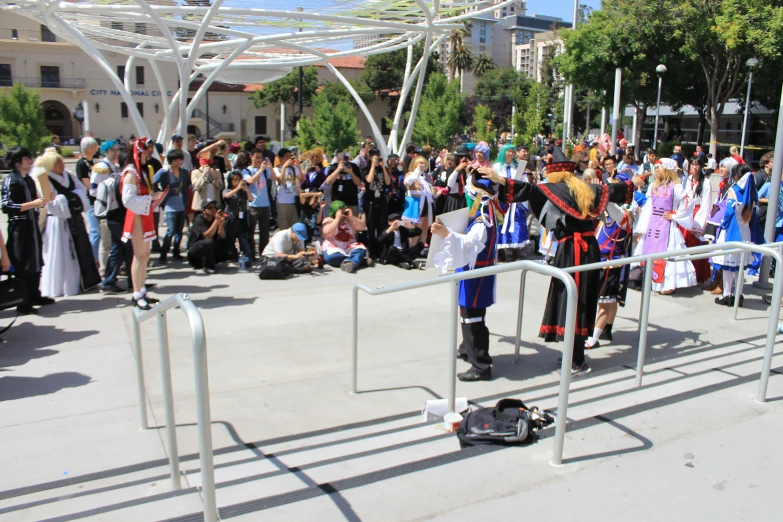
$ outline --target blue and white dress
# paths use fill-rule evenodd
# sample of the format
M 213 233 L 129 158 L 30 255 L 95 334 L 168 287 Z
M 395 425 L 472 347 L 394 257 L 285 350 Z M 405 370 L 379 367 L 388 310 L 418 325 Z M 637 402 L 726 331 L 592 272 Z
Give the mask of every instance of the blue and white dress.
M 762 231 L 758 222 L 757 212 L 755 207 L 758 202 L 758 197 L 752 173 L 748 173 L 730 188 L 727 194 L 726 209 L 716 244 L 727 242 L 750 242 L 756 244 L 761 244 L 765 242 Z M 714 268 L 734 272 L 739 269 L 741 257 L 740 253 L 714 256 L 712 260 Z M 749 221 L 744 221 L 742 217 L 742 210 L 750 205 L 754 208 Z M 746 256 L 745 269 L 753 265 L 753 256 Z
M 505 216 L 504 222 L 498 233 L 497 249 L 515 249 L 524 247 L 529 241 L 529 231 L 527 225 L 527 220 L 528 210 L 527 203 L 509 203 L 500 202 L 501 210 Z M 514 178 L 517 167 L 512 164 L 502 164 L 498 162 L 493 165 L 493 169 L 500 175 L 510 179 Z
M 422 217 L 427 217 L 430 224 L 433 223 L 434 207 L 433 195 L 431 190 L 431 186 L 424 171 L 417 167 L 414 171 L 405 175 L 404 183 L 407 188 L 407 194 L 405 198 L 404 210 L 402 216 L 402 220 L 417 224 L 422 222 Z

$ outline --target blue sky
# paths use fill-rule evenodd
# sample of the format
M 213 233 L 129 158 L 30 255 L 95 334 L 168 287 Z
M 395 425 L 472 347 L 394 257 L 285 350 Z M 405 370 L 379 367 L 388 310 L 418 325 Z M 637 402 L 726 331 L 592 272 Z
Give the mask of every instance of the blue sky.
M 572 21 L 573 15 L 573 0 L 527 0 L 527 10 L 528 14 L 539 14 L 559 17 L 567 21 Z M 600 8 L 600 0 L 579 0 L 579 3 L 588 5 L 594 9 Z

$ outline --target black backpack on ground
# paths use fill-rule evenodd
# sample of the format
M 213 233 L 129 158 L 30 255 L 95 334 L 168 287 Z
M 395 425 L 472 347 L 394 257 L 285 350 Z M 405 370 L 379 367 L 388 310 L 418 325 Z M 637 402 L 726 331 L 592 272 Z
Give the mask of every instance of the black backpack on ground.
M 467 414 L 460 424 L 456 432 L 461 448 L 482 445 L 523 445 L 533 442 L 537 437 L 534 432 L 551 424 L 555 420 L 552 416 L 535 407 L 528 409 L 520 399 L 501 399 L 494 408 L 480 408 Z

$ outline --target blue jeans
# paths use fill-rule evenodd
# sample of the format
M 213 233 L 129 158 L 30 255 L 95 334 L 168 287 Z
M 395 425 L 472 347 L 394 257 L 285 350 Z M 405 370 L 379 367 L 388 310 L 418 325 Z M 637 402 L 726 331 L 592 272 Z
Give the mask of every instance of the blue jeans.
M 165 218 L 167 231 L 160 249 L 161 257 L 166 257 L 172 244 L 172 238 L 174 244 L 173 249 L 173 253 L 176 257 L 180 255 L 180 248 L 182 237 L 182 233 L 186 217 L 185 211 L 165 211 Z
M 352 250 L 348 256 L 338 252 L 330 254 L 324 253 L 324 261 L 331 266 L 336 267 L 340 267 L 343 262 L 347 259 L 353 263 L 359 268 L 366 257 L 367 253 L 366 249 L 362 248 L 357 248 Z
M 89 227 L 89 239 L 95 260 L 99 261 L 99 251 L 101 240 L 100 220 L 94 215 L 94 208 L 90 205 L 86 210 L 85 214 L 86 214 Z

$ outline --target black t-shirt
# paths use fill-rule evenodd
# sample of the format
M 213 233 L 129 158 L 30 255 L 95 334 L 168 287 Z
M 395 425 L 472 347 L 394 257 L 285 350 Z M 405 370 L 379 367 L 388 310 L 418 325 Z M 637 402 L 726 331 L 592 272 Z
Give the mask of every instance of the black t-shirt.
M 377 199 L 379 201 L 384 197 L 387 187 L 385 183 L 384 175 L 382 167 L 378 166 L 375 171 L 374 179 L 371 183 L 368 179 L 369 171 L 365 177 L 366 189 L 364 199 L 365 203 L 370 203 Z
M 192 244 L 199 240 L 204 239 L 203 234 L 211 227 L 214 220 L 207 220 L 203 214 L 198 214 L 190 228 L 190 235 L 189 244 Z
M 448 178 L 453 171 L 453 169 L 448 170 L 442 167 L 439 167 L 433 171 L 433 185 L 437 187 L 448 187 Z
M 247 210 L 248 202 L 247 193 L 243 190 L 239 190 L 233 197 L 225 198 L 225 210 L 232 219 L 243 219 L 247 214 Z M 240 213 L 242 213 L 242 218 L 240 218 Z
M 76 166 L 76 170 L 77 178 L 84 182 L 86 179 L 86 184 L 89 188 L 90 184 L 90 179 L 92 167 L 94 163 L 94 160 L 87 160 L 84 156 L 77 161 Z M 93 196 L 88 196 L 90 203 L 94 203 L 95 199 Z
M 359 189 L 354 183 L 353 178 L 346 172 L 340 174 L 340 177 L 333 183 L 332 194 L 332 201 L 341 201 L 348 206 L 358 206 L 358 195 Z M 352 171 L 357 177 L 361 177 L 359 173 L 359 167 L 352 163 L 350 163 Z

